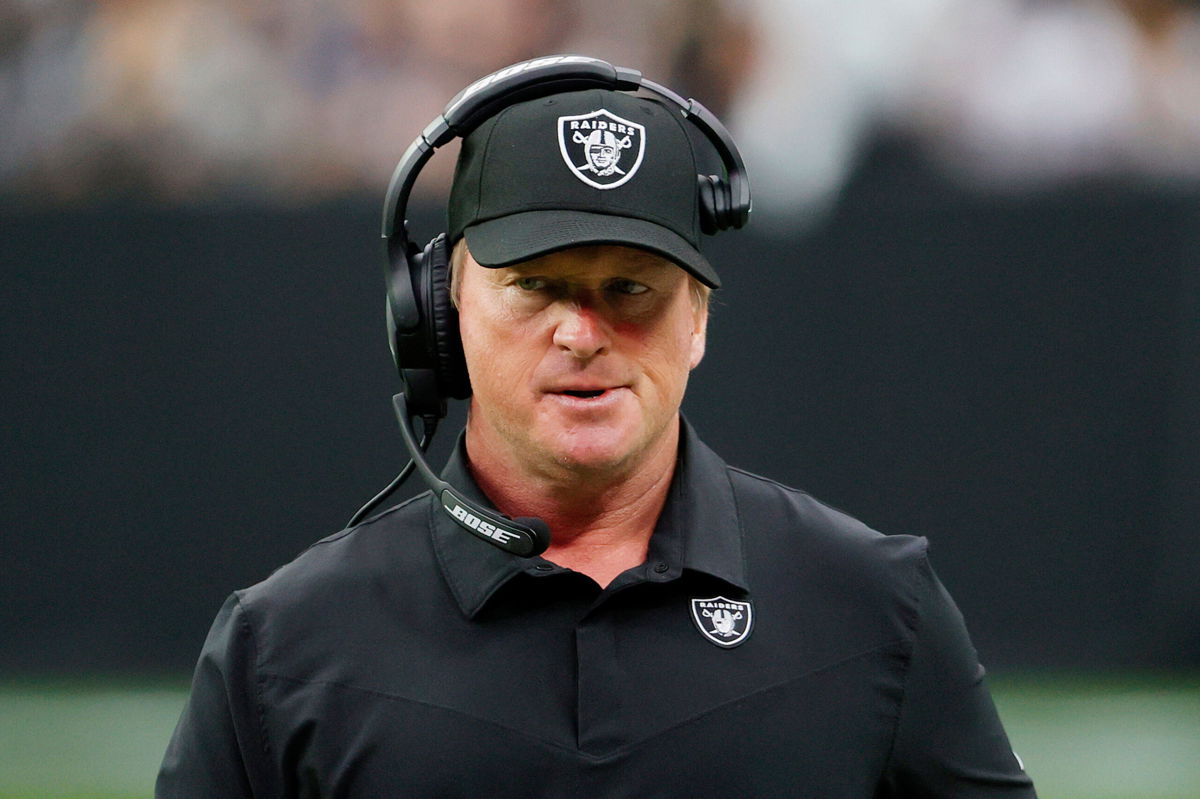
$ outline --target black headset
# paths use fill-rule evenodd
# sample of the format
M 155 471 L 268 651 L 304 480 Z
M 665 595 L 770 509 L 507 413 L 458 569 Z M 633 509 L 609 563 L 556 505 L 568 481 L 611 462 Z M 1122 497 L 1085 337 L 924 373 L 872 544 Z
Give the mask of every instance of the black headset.
M 482 123 L 511 105 L 563 92 L 599 89 L 628 92 L 645 91 L 667 102 L 704 134 L 719 155 L 727 176 L 697 174 L 701 232 L 710 235 L 746 224 L 751 210 L 750 191 L 743 160 L 726 128 L 703 106 L 641 76 L 640 72 L 581 55 L 556 55 L 519 62 L 480 79 L 458 93 L 405 151 L 390 180 L 383 211 L 382 235 L 386 245 L 387 318 L 391 351 L 402 382 L 402 390 L 394 399 L 395 411 L 413 461 L 387 488 L 356 513 L 350 525 L 359 521 L 409 475 L 414 463 L 448 512 L 463 528 L 505 550 L 527 556 L 541 553 L 549 542 L 549 529 L 540 519 L 522 518 L 514 520 L 471 502 L 435 476 L 422 457 L 438 421 L 445 416 L 447 398 L 466 399 L 471 389 L 459 334 L 457 312 L 451 301 L 448 274 L 450 248 L 444 232 L 436 236 L 422 250 L 410 241 L 406 220 L 407 203 L 420 171 L 438 148 L 457 138 L 466 137 Z M 424 439 L 418 444 L 412 425 L 414 415 L 422 418 Z
M 708 235 L 745 225 L 750 212 L 750 194 L 744 164 L 729 133 L 713 114 L 694 100 L 685 100 L 670 90 L 643 78 L 638 71 L 614 66 L 599 59 L 575 55 L 558 55 L 521 62 L 482 78 L 456 95 L 405 152 L 391 178 L 383 211 L 383 231 L 387 255 L 387 310 L 390 346 L 413 415 L 444 417 L 447 398 L 466 399 L 471 391 L 458 332 L 457 313 L 449 299 L 448 275 L 449 245 L 442 233 L 420 250 L 409 240 L 405 216 L 408 199 L 421 169 L 437 149 L 457 137 L 464 137 L 485 121 L 513 104 L 563 92 L 596 88 L 631 92 L 643 89 L 665 100 L 693 122 L 713 144 L 729 177 L 697 175 L 701 230 Z

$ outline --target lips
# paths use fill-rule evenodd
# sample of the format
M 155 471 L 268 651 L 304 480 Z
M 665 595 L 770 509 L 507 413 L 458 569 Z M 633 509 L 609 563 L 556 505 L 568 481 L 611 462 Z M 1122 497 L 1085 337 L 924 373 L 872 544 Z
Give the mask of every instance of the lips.
M 581 383 L 553 386 L 545 390 L 544 394 L 572 403 L 600 404 L 615 396 L 628 386 L 621 384 L 612 385 L 582 384 Z

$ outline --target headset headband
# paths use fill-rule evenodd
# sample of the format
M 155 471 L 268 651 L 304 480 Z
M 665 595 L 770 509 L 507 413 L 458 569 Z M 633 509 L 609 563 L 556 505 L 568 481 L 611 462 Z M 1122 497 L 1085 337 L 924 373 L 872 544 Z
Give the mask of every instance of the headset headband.
M 529 60 L 505 68 L 480 79 L 458 93 L 405 151 L 390 180 L 383 211 L 382 236 L 387 244 L 389 259 L 408 246 L 405 214 L 409 197 L 419 172 L 437 149 L 457 137 L 464 137 L 500 110 L 516 103 L 564 92 L 596 88 L 628 92 L 644 90 L 666 100 L 701 129 L 717 150 L 726 170 L 734 227 L 741 227 L 748 218 L 751 204 L 749 186 L 743 161 L 729 133 L 715 116 L 694 99 L 685 99 L 669 89 L 642 77 L 640 71 L 615 66 L 603 60 L 579 55 L 557 55 Z

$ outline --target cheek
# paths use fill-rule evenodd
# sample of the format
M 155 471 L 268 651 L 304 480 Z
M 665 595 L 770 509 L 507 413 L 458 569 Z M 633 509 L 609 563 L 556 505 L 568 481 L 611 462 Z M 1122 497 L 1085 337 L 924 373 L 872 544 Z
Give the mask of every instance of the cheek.
M 460 324 L 464 353 L 474 393 L 487 396 L 491 401 L 503 404 L 517 393 L 516 388 L 528 384 L 527 379 L 536 363 L 534 356 L 535 333 L 520 324 L 502 320 L 496 323 L 476 319 Z
M 647 375 L 664 396 L 681 397 L 691 370 L 698 362 L 698 355 L 703 353 L 703 336 L 697 338 L 689 324 L 667 330 L 645 342 L 647 355 L 644 368 Z
M 483 367 L 491 363 L 504 363 L 494 355 L 499 349 L 494 337 L 485 334 L 478 321 L 468 323 L 464 321 L 459 325 L 465 359 L 474 394 L 484 393 L 495 374 L 493 370 Z

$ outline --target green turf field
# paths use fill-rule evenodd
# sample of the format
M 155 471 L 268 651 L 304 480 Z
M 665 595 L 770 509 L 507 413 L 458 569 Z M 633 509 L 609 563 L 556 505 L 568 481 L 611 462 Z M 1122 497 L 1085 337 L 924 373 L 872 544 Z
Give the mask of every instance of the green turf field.
M 992 679 L 992 689 L 1013 742 L 1044 799 L 1197 799 L 1200 795 L 1200 675 L 1126 676 L 1003 675 Z M 144 799 L 151 796 L 154 773 L 185 696 L 184 685 L 171 683 L 133 685 L 91 681 L 64 683 L 0 683 L 0 799 Z

